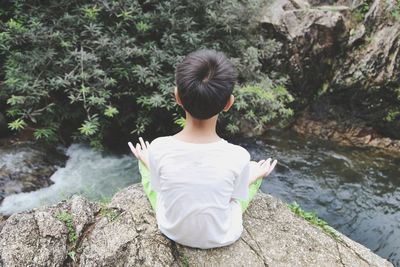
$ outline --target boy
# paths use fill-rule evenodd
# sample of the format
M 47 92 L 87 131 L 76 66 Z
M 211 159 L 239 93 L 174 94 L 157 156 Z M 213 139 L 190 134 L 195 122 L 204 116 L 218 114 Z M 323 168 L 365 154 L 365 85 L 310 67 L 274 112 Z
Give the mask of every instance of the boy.
M 221 111 L 227 112 L 234 102 L 233 89 L 236 78 L 235 68 L 222 52 L 211 50 L 198 50 L 190 54 L 177 66 L 175 96 L 177 103 L 186 111 L 186 126 L 178 133 L 172 136 L 159 137 L 152 141 L 151 145 L 140 137 L 140 142 L 135 147 L 129 142 L 132 152 L 139 160 L 139 170 L 142 176 L 142 184 L 156 215 L 158 226 L 161 232 L 171 239 L 181 244 L 202 249 L 226 246 L 239 239 L 243 230 L 242 215 L 259 188 L 263 177 L 268 175 L 275 168 L 276 160 L 271 163 L 271 159 L 255 162 L 250 160 L 250 154 L 242 147 L 232 144 L 216 135 L 216 126 L 218 115 Z

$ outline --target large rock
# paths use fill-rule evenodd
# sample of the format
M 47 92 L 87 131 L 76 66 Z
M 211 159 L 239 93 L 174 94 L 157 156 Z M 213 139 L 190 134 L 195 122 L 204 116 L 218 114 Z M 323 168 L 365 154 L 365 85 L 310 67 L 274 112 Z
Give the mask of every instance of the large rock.
M 346 106 L 349 113 L 366 121 L 378 129 L 381 134 L 395 138 L 400 139 L 400 121 L 399 117 L 390 120 L 386 120 L 387 115 L 394 112 L 399 109 L 400 101 L 400 93 L 397 91 L 400 86 L 400 20 L 395 18 L 393 14 L 397 0 L 374 0 L 369 7 L 369 11 L 365 15 L 363 22 L 356 25 L 350 30 L 352 34 L 347 43 L 344 54 L 337 63 L 333 70 L 330 86 L 333 90 L 332 97 L 339 96 L 334 102 L 337 105 Z
M 357 25 L 353 30 L 355 37 L 349 39 L 348 50 L 346 56 L 339 63 L 341 67 L 336 69 L 332 82 L 332 86 L 349 88 L 357 86 L 364 88 L 388 86 L 394 83 L 398 83 L 398 78 L 400 74 L 400 22 L 395 21 L 395 19 L 390 17 L 397 0 L 375 0 L 371 5 L 367 14 L 365 15 L 364 22 Z
M 348 33 L 346 27 L 343 13 L 348 12 L 349 8 L 344 6 L 339 6 L 312 7 L 307 1 L 299 0 L 278 0 L 274 1 L 269 1 L 262 11 L 261 16 L 258 22 L 261 30 L 262 36 L 267 39 L 271 39 L 281 43 L 282 48 L 276 53 L 267 56 L 261 59 L 263 63 L 263 67 L 267 70 L 279 71 L 289 75 L 292 84 L 291 88 L 294 93 L 306 98 L 313 94 L 314 91 L 321 86 L 330 75 L 333 62 L 335 57 L 340 49 L 341 44 L 347 40 Z
M 0 203 L 6 196 L 17 193 L 33 191 L 40 188 L 48 186 L 52 184 L 50 177 L 58 168 L 64 165 L 66 158 L 64 154 L 58 151 L 53 148 L 47 147 L 41 144 L 32 142 L 16 142 L 12 143 L 9 139 L 0 140 Z
M 393 266 L 361 245 L 338 233 L 338 240 L 334 239 L 301 218 L 297 217 L 280 201 L 263 193 L 259 193 L 249 207 L 244 216 L 244 231 L 241 238 L 231 246 L 216 249 L 204 250 L 182 246 L 168 239 L 157 229 L 156 220 L 146 197 L 139 185 L 133 185 L 116 194 L 108 205 L 101 207 L 80 197 L 73 197 L 69 202 L 62 202 L 55 206 L 42 208 L 19 214 L 14 214 L 3 223 L 0 238 L 0 262 L 5 266 L 210 266 Z M 70 214 L 70 224 L 60 221 L 60 214 Z
M 364 124 L 372 126 L 380 135 L 400 140 L 400 121 L 399 117 L 400 91 L 400 21 L 396 16 L 399 11 L 398 0 L 375 0 L 371 1 L 353 0 L 341 0 L 337 1 L 319 0 L 273 0 L 266 3 L 257 22 L 262 39 L 266 40 L 268 50 L 272 49 L 273 53 L 264 52 L 261 58 L 263 70 L 279 72 L 289 76 L 288 90 L 297 98 L 297 114 L 306 109 L 314 117 L 324 115 L 324 119 L 354 121 L 362 120 Z M 329 112 L 321 112 L 321 106 Z

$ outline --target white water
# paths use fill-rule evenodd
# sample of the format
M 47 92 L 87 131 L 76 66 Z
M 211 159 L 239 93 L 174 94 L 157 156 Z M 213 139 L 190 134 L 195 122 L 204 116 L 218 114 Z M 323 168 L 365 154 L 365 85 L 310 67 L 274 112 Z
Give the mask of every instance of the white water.
M 67 149 L 66 153 L 69 158 L 66 163 L 66 166 L 57 170 L 50 179 L 55 183 L 49 187 L 26 193 L 20 193 L 8 196 L 4 199 L 0 208 L 0 213 L 6 215 L 32 209 L 43 205 L 54 204 L 75 194 L 83 195 L 93 200 L 100 200 L 110 198 L 114 193 L 123 188 L 138 181 L 138 173 L 137 162 L 134 157 L 129 155 L 117 156 L 105 156 L 98 152 L 85 146 L 74 144 Z
M 28 158 L 32 157 L 33 153 L 28 150 L 26 151 L 20 151 L 13 153 L 1 153 L 0 160 L 0 168 L 4 168 L 8 170 L 17 170 L 23 172 L 29 172 L 30 170 L 25 161 Z

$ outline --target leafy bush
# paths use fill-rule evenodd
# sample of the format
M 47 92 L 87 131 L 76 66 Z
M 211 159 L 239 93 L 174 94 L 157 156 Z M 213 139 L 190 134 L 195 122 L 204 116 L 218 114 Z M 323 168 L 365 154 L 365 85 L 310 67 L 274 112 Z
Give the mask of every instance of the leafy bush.
M 226 124 L 226 130 L 231 134 L 242 133 L 251 129 L 253 133 L 259 134 L 263 133 L 267 124 L 273 122 L 275 124 L 283 126 L 293 114 L 292 109 L 286 107 L 287 104 L 293 101 L 293 98 L 282 83 L 273 82 L 266 77 L 259 82 L 247 84 L 243 86 L 237 86 L 234 90 L 235 102 L 230 111 L 222 114 L 221 118 Z
M 0 55 L 6 59 L 1 71 L 5 76 L 4 87 L 0 92 L 0 98 L 7 102 L 6 110 L 10 120 L 9 127 L 15 131 L 30 127 L 36 138 L 50 141 L 63 140 L 71 136 L 76 140 L 89 140 L 93 146 L 101 146 L 106 138 L 117 132 L 122 140 L 132 134 L 152 133 L 156 134 L 165 133 L 176 127 L 174 123 L 181 115 L 173 96 L 175 66 L 187 54 L 199 48 L 212 48 L 223 51 L 232 59 L 240 72 L 240 82 L 260 83 L 258 55 L 268 53 L 269 46 L 257 37 L 256 30 L 250 27 L 252 20 L 257 14 L 263 0 L 240 1 L 236 0 L 222 1 L 176 1 L 137 0 L 105 1 L 33 0 L 35 1 L 19 0 L 13 2 L 13 17 L 1 24 L 0 39 Z M 238 101 L 241 105 L 235 114 L 239 115 L 245 108 L 266 112 L 258 123 L 264 123 L 281 113 L 285 116 L 289 114 L 280 101 L 285 98 L 282 88 L 276 86 L 274 93 L 267 90 L 265 94 L 245 85 L 242 89 L 236 89 Z M 250 96 L 260 94 L 266 97 L 255 102 L 262 105 L 271 104 L 271 108 L 257 107 L 256 103 L 244 105 L 245 100 L 254 101 Z M 246 113 L 251 121 L 257 121 L 252 114 Z M 225 118 L 235 120 L 233 115 Z
M 356 21 L 360 22 L 364 20 L 365 16 L 368 12 L 370 7 L 371 1 L 369 0 L 363 0 L 356 8 L 352 10 L 352 14 Z

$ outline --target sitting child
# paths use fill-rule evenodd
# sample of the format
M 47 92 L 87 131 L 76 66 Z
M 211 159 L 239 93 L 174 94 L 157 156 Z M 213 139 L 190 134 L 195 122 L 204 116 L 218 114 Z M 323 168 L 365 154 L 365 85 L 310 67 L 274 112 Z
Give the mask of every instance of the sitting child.
M 190 54 L 177 66 L 175 94 L 176 102 L 185 110 L 186 118 L 185 127 L 178 134 L 156 138 L 151 144 L 140 137 L 135 147 L 129 142 L 132 152 L 139 160 L 139 170 L 142 176 L 142 183 L 145 191 L 156 214 L 159 230 L 169 238 L 181 244 L 202 249 L 226 246 L 239 239 L 243 230 L 242 215 L 259 188 L 263 177 L 268 175 L 275 168 L 276 160 L 271 163 L 271 159 L 263 160 L 258 162 L 250 161 L 250 154 L 240 146 L 232 144 L 216 135 L 216 126 L 218 115 L 221 111 L 228 111 L 234 102 L 233 89 L 236 78 L 235 68 L 223 53 L 212 50 L 199 50 Z

